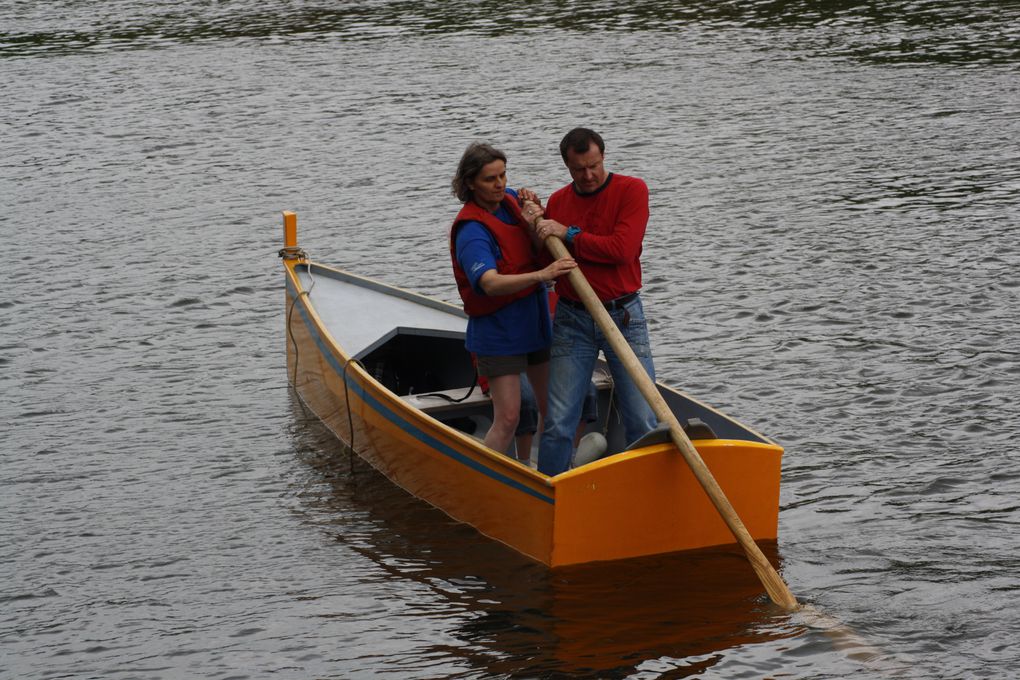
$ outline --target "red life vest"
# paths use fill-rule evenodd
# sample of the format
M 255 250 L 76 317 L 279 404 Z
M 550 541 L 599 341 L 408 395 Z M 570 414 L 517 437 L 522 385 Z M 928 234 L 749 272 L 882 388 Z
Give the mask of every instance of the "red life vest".
M 512 196 L 505 196 L 501 203 L 515 219 L 516 225 L 508 224 L 472 201 L 467 202 L 459 212 L 450 230 L 449 243 L 454 274 L 465 312 L 470 316 L 482 316 L 493 313 L 512 302 L 532 294 L 537 289 L 537 283 L 513 294 L 490 296 L 478 293 L 472 287 L 456 256 L 456 234 L 460 225 L 468 221 L 478 221 L 486 227 L 498 245 L 500 258 L 497 262 L 497 272 L 501 274 L 519 274 L 539 270 L 527 227 L 516 201 Z

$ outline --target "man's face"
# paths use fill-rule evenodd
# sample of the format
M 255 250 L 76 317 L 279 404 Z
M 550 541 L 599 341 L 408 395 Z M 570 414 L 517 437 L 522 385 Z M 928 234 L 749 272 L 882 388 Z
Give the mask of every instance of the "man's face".
M 566 160 L 566 165 L 578 191 L 582 193 L 590 193 L 598 189 L 606 182 L 607 174 L 603 162 L 603 154 L 595 144 L 590 144 L 588 150 L 579 154 L 572 149 L 567 149 Z
M 475 201 L 484 207 L 494 209 L 503 198 L 506 187 L 506 166 L 504 161 L 498 159 L 484 165 L 474 180 L 468 182 L 468 186 L 473 190 Z

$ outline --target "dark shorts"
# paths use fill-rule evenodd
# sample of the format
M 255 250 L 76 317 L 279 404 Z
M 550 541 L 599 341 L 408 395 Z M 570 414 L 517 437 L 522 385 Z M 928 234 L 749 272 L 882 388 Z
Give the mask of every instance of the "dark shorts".
M 522 373 L 530 366 L 548 362 L 550 358 L 550 351 L 548 347 L 543 349 L 525 354 L 501 356 L 477 356 L 477 367 L 479 375 L 489 378 Z

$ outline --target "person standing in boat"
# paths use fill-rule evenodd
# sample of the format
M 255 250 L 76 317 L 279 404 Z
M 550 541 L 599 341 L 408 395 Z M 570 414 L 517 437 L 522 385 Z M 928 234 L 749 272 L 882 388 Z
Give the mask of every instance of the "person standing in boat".
M 598 132 L 585 128 L 574 128 L 560 142 L 560 153 L 573 181 L 551 195 L 535 231 L 541 240 L 552 234 L 561 238 L 653 381 L 654 372 L 647 326 L 639 293 L 641 286 L 640 253 L 649 215 L 649 192 L 644 180 L 608 172 L 604 164 L 605 143 Z M 614 381 L 615 402 L 622 416 L 627 442 L 632 442 L 658 425 L 654 414 L 565 276 L 555 283 L 559 299 L 555 313 L 548 402 L 543 433 L 540 440 L 538 470 L 552 476 L 568 470 L 572 458 L 574 435 L 583 402 L 600 349 L 605 355 Z
M 506 155 L 487 144 L 474 142 L 464 151 L 452 183 L 453 193 L 464 204 L 454 220 L 449 237 L 451 256 L 455 279 L 469 319 L 466 334 L 466 348 L 476 355 L 479 374 L 487 378 L 493 406 L 493 423 L 483 442 L 491 448 L 504 453 L 510 447 L 519 419 L 521 396 L 521 373 L 526 374 L 534 390 L 540 413 L 545 413 L 549 370 L 549 350 L 552 334 L 546 284 L 577 265 L 569 256 L 541 267 L 533 226 L 541 214 L 540 202 L 534 192 L 525 189 L 515 192 L 507 188 Z M 526 219 L 519 206 L 525 200 L 529 200 L 531 214 Z M 518 451 L 518 460 L 527 461 L 531 451 Z

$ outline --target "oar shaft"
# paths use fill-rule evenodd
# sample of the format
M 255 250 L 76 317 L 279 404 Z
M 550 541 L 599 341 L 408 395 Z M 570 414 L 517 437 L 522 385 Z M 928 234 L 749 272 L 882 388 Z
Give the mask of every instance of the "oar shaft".
M 700 484 L 745 553 L 772 601 L 788 610 L 796 610 L 799 604 L 785 583 L 754 541 L 721 488 L 686 434 L 675 416 L 579 268 L 568 271 L 570 282 L 587 309 L 599 326 L 617 356 L 659 420 L 669 426 L 672 439 Z M 570 256 L 566 247 L 558 237 L 550 236 L 544 242 L 555 258 Z

